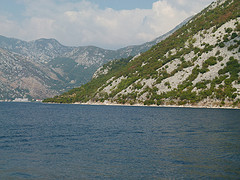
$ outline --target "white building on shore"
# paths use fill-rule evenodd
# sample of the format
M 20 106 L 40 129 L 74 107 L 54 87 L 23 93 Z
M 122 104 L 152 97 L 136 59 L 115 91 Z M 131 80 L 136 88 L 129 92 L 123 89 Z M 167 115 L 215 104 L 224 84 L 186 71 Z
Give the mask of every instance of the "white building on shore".
M 28 98 L 16 98 L 12 101 L 15 102 L 29 102 Z

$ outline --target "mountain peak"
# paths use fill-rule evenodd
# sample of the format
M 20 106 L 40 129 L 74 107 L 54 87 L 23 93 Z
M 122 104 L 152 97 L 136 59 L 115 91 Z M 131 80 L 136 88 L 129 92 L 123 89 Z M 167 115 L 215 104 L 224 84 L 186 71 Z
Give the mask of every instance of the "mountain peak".
M 47 43 L 45 44 L 49 43 L 54 44 L 60 46 L 64 46 L 60 43 L 58 43 L 60 42 L 53 38 L 46 39 L 48 38 L 41 38 L 33 41 L 31 41 L 29 42 L 36 43 Z

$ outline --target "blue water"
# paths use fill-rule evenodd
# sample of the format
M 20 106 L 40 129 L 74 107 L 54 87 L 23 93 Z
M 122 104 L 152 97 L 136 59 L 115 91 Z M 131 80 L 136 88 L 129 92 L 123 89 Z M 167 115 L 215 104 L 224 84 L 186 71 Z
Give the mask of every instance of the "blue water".
M 0 179 L 67 179 L 187 179 L 240 179 L 240 110 L 210 109 L 170 108 L 136 107 L 106 106 L 72 105 L 26 103 L 0 103 Z

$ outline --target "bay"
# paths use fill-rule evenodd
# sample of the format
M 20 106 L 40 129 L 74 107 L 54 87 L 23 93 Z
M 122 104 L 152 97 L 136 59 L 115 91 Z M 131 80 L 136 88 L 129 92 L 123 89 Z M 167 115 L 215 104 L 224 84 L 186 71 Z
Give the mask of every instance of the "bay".
M 200 179 L 238 179 L 240 175 L 240 110 L 228 109 L 171 108 L 149 107 L 105 106 L 26 103 L 0 103 L 0 179 L 100 179 Z

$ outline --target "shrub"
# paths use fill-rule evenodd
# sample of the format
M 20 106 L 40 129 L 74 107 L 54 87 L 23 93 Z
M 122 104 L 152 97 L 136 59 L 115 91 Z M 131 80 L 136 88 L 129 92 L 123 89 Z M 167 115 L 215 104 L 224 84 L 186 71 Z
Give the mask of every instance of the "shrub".
M 240 31 L 240 24 L 238 24 L 235 29 L 235 31 Z
M 228 36 L 228 34 L 225 34 L 223 38 L 224 42 L 228 42 L 229 41 Z
M 192 60 L 193 62 L 197 60 L 198 57 L 196 55 Z
M 233 32 L 235 33 L 232 33 L 231 38 L 232 39 L 236 38 L 238 36 L 237 33 Z
M 204 80 L 204 81 L 196 83 L 195 87 L 198 89 L 206 89 L 207 88 L 207 84 L 208 84 L 212 81 L 206 80 Z
M 171 87 L 170 82 L 165 82 L 164 84 L 166 87 L 167 85 L 170 90 Z
M 197 54 L 200 50 L 200 48 L 194 47 L 194 49 L 193 49 L 195 54 Z
M 187 91 L 183 91 L 180 96 L 180 100 L 195 100 L 197 96 L 196 93 L 196 92 Z
M 225 47 L 225 45 L 222 41 L 220 44 L 219 42 L 219 47 L 221 48 Z
M 218 50 L 215 55 L 216 56 L 218 56 L 220 53 L 220 51 Z
M 155 104 L 155 101 L 153 100 L 145 100 L 144 103 L 144 105 L 150 105 Z
M 139 82 L 138 83 L 134 83 L 133 86 L 134 88 L 139 90 L 140 89 L 144 86 Z
M 220 56 L 217 58 L 220 63 L 223 59 L 223 58 L 224 57 Z
M 232 28 L 228 28 L 226 29 L 225 30 L 226 33 L 230 33 L 234 30 Z
M 217 62 L 216 58 L 217 60 L 217 58 L 212 56 L 206 60 L 203 64 L 203 67 L 207 67 L 206 68 L 210 65 L 211 66 L 216 64 Z
M 236 45 L 230 45 L 228 48 L 229 51 L 231 51 L 239 46 L 237 45 L 239 44 L 234 44 Z
M 209 71 L 209 69 L 207 68 L 202 67 L 204 68 L 200 69 L 199 68 L 199 72 L 202 74 L 203 74 Z

